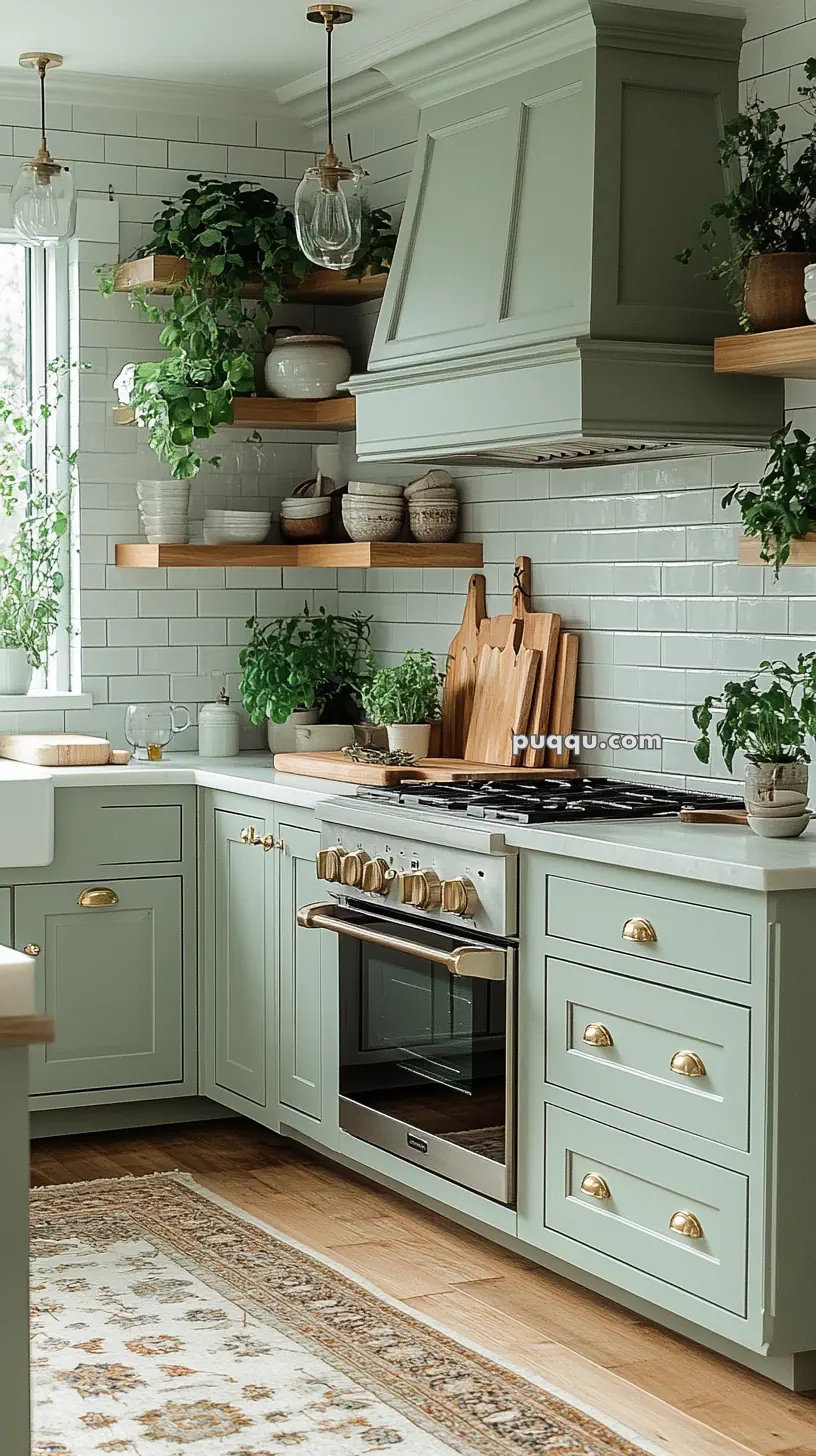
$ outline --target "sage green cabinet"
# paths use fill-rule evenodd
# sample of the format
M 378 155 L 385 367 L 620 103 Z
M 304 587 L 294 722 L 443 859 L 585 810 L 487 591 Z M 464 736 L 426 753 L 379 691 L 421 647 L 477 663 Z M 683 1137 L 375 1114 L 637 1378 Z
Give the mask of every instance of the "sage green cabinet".
M 0 945 L 10 946 L 11 942 L 11 890 L 7 888 L 0 888 Z
M 267 1021 L 268 1017 L 267 926 L 274 918 L 274 859 L 262 845 L 271 831 L 257 807 L 253 815 L 216 808 L 213 816 L 214 858 L 213 909 L 214 916 L 212 1005 L 213 1081 L 215 1088 L 225 1089 L 264 1108 L 267 1104 Z
M 107 905 L 82 905 L 86 881 L 16 887 L 14 894 L 16 949 L 36 944 L 37 1009 L 55 1020 L 55 1042 L 31 1050 L 31 1092 L 37 1094 L 94 1092 L 104 1089 L 142 1088 L 152 1084 L 182 1084 L 184 1079 L 183 1006 L 182 882 L 180 877 L 108 881 L 104 887 L 116 901 Z
M 284 847 L 280 856 L 279 942 L 279 1097 L 282 1109 L 291 1108 L 319 1120 L 323 1114 L 324 1004 L 323 967 L 324 943 L 332 938 L 298 927 L 296 919 L 297 908 L 321 898 L 314 860 L 320 845 L 320 833 L 278 819 L 279 835 Z

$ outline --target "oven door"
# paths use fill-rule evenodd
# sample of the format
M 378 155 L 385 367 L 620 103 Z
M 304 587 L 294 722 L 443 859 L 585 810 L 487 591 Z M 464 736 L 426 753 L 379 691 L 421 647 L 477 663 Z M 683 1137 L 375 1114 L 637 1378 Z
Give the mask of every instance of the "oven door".
M 353 1135 L 497 1201 L 512 1205 L 515 1197 L 515 1085 L 516 953 L 512 945 L 457 935 L 456 930 L 419 925 L 392 915 L 330 903 L 305 907 L 297 913 L 300 925 L 335 932 L 340 938 L 339 1120 L 342 1128 Z

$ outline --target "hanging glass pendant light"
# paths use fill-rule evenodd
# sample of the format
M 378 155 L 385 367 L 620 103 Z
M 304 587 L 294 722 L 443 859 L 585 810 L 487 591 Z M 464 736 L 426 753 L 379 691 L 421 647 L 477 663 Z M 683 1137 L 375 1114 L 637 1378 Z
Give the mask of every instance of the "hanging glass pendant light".
M 318 164 L 307 169 L 296 193 L 294 209 L 298 242 L 304 255 L 320 267 L 342 271 L 350 266 L 360 246 L 361 236 L 363 169 L 355 165 L 343 163 L 338 157 L 333 146 L 332 115 L 332 38 L 334 26 L 351 22 L 354 13 L 347 5 L 313 4 L 307 9 L 307 20 L 324 24 L 327 41 L 327 104 L 328 148 Z
M 20 176 L 11 193 L 12 216 L 15 229 L 27 243 L 41 247 L 52 246 L 65 241 L 74 234 L 76 221 L 76 198 L 71 170 L 55 162 L 48 151 L 46 136 L 45 107 L 45 78 L 47 70 L 62 65 L 62 57 L 56 54 L 32 52 L 20 55 L 19 63 L 22 67 L 36 69 L 40 83 L 41 121 L 41 142 L 37 155 L 23 164 Z

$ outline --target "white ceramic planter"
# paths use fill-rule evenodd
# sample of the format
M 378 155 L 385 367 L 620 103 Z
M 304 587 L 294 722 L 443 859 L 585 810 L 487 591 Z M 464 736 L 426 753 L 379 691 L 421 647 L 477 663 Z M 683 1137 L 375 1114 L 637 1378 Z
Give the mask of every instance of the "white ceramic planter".
M 388 726 L 388 745 L 390 750 L 410 752 L 416 759 L 423 759 L 428 756 L 430 744 L 431 724 L 396 724 Z
M 28 661 L 26 651 L 21 648 L 0 648 L 0 695 L 25 695 L 29 690 L 33 674 L 33 669 Z
M 297 752 L 319 752 L 337 750 L 354 743 L 354 728 L 350 725 L 325 723 L 317 723 L 311 726 L 299 725 L 294 728 L 295 748 Z
M 789 806 L 790 810 L 801 813 L 806 807 L 808 799 L 808 764 L 804 762 L 755 764 L 746 763 L 744 793 L 745 803 L 749 813 L 753 813 L 755 807 L 761 812 L 763 808 Z
M 317 724 L 320 716 L 320 708 L 298 710 L 293 712 L 284 724 L 278 724 L 268 721 L 268 743 L 271 753 L 296 751 L 295 732 L 297 727 Z
M 351 372 L 351 355 L 341 340 L 333 335 L 303 335 L 277 336 L 265 362 L 264 377 L 270 393 L 279 397 L 297 399 L 323 399 L 333 397 L 339 384 L 347 381 Z

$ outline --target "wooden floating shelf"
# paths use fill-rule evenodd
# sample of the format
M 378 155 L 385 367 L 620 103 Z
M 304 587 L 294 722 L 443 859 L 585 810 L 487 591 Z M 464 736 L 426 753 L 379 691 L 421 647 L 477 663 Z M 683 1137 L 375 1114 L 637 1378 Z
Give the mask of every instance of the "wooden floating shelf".
M 382 298 L 388 273 L 365 273 L 361 279 L 347 277 L 345 273 L 332 270 L 316 270 L 286 291 L 287 301 L 310 304 L 352 305 Z M 165 293 L 183 284 L 189 271 L 186 259 L 159 254 L 121 263 L 114 276 L 114 292 L 129 292 L 135 288 L 144 288 L 157 293 Z M 258 298 L 261 294 L 260 284 L 249 284 L 244 293 L 246 298 Z
M 225 544 L 217 545 L 118 543 L 115 549 L 116 566 L 136 568 L 222 566 L 253 567 L 327 567 L 331 568 L 410 567 L 459 567 L 469 569 L 483 565 L 483 548 L 480 542 L 429 543 L 409 541 L 405 542 L 330 542 L 295 545 L 275 544 Z
M 233 428 L 256 429 L 305 429 L 313 431 L 350 431 L 356 427 L 356 401 L 352 395 L 339 395 L 335 398 L 320 400 L 297 400 L 263 396 L 235 396 L 233 400 Z M 113 422 L 117 427 L 135 424 L 135 412 L 130 406 L 116 406 L 113 410 Z
M 802 327 L 748 334 L 741 334 L 719 338 L 714 341 L 714 372 L 723 373 L 750 374 L 783 378 L 816 379 L 816 324 Z
M 791 541 L 787 566 L 816 566 L 816 533 L 810 533 L 805 537 Z M 743 536 L 739 538 L 738 555 L 738 564 L 743 565 L 755 565 L 770 567 L 771 563 L 763 561 L 760 555 L 762 544 L 760 536 Z

